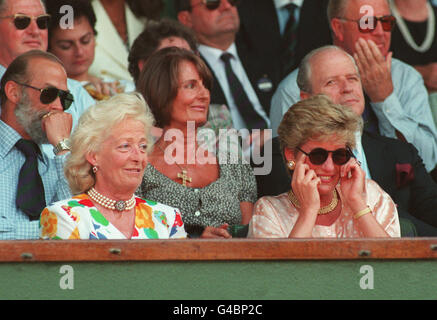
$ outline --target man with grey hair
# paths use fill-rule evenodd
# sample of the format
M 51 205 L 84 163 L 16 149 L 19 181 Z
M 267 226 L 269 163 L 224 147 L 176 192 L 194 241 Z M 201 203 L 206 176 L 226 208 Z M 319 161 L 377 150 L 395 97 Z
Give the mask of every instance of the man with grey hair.
M 437 132 L 430 109 L 428 98 L 428 94 L 421 76 L 414 68 L 392 57 L 389 51 L 391 32 L 394 22 L 390 13 L 390 9 L 386 0 L 330 0 L 328 10 L 334 45 L 337 45 L 353 56 L 360 72 L 360 77 L 364 91 L 368 99 L 363 115 L 366 125 L 382 135 L 392 138 L 396 138 L 410 142 L 417 148 L 429 173 L 436 168 L 437 160 Z M 274 137 L 282 116 L 290 106 L 300 99 L 300 91 L 296 82 L 298 70 L 295 70 L 281 82 L 272 99 L 270 118 Z M 318 73 L 316 68 L 313 72 Z
M 68 145 L 63 145 L 59 148 L 58 142 L 69 138 L 72 126 L 72 115 L 64 112 L 73 103 L 73 98 L 67 90 L 67 79 L 66 72 L 59 60 L 51 54 L 40 50 L 31 50 L 19 56 L 11 62 L 1 81 L 1 95 L 2 111 L 0 117 L 0 139 L 2 143 L 0 147 L 0 168 L 1 166 L 0 183 L 2 188 L 0 195 L 0 239 L 38 239 L 39 216 L 47 204 L 70 197 L 70 190 L 64 176 L 63 165 L 65 154 L 69 152 Z M 50 144 L 55 154 L 54 158 L 50 158 L 40 149 L 43 143 Z
M 356 133 L 356 147 L 353 151 L 362 168 L 366 173 L 367 178 L 375 180 L 392 198 L 397 205 L 399 214 L 403 221 L 402 226 L 403 236 L 415 234 L 406 231 L 406 221 L 412 221 L 419 236 L 437 236 L 437 186 L 427 172 L 416 150 L 411 144 L 395 139 L 383 137 L 378 134 L 365 131 Z M 364 97 L 357 67 L 353 58 L 343 50 L 335 46 L 325 46 L 309 53 L 301 62 L 297 79 L 300 89 L 300 98 L 305 99 L 317 94 L 325 94 L 335 103 L 350 107 L 355 113 L 362 115 L 364 111 Z M 287 191 L 290 185 L 285 172 L 274 177 L 256 177 L 265 181 L 257 181 L 264 186 L 282 187 L 276 192 L 281 193 Z M 282 159 L 278 159 L 271 167 L 278 169 L 282 164 Z M 319 72 L 310 72 L 315 69 Z
M 0 78 L 2 77 L 6 69 L 13 60 L 20 55 L 28 51 L 36 49 L 46 51 L 48 43 L 48 35 L 47 30 L 49 19 L 42 1 L 40 0 L 0 0 L 0 44 Z M 74 97 L 74 102 L 67 111 L 73 118 L 73 127 L 74 127 L 83 111 L 95 102 L 78 81 L 67 79 L 68 88 Z M 44 144 L 42 150 L 50 157 L 54 157 L 51 144 Z

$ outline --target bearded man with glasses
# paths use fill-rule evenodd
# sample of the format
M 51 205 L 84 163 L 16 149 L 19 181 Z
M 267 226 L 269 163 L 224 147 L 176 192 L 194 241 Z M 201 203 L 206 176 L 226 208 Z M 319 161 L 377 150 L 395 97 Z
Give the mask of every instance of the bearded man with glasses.
M 31 50 L 39 50 L 46 51 L 48 44 L 48 33 L 47 29 L 50 17 L 46 12 L 43 2 L 40 0 L 0 0 L 0 79 L 12 61 L 20 55 Z M 62 101 L 71 104 L 68 108 L 64 107 L 66 111 L 72 115 L 74 127 L 80 116 L 87 108 L 95 103 L 91 96 L 89 95 L 79 82 L 71 79 L 67 79 L 67 84 L 68 90 L 55 92 L 53 88 L 40 93 L 43 98 L 47 93 L 56 98 L 54 95 L 59 95 Z M 52 144 L 46 143 L 42 145 L 42 151 L 50 158 L 54 157 Z M 45 87 L 39 87 L 36 89 L 49 89 Z M 3 107 L 1 111 L 3 114 Z
M 436 167 L 437 161 L 437 131 L 432 116 L 428 98 L 428 94 L 421 75 L 412 67 L 394 58 L 389 50 L 391 37 L 391 31 L 394 26 L 394 21 L 387 0 L 330 0 L 327 11 L 334 45 L 340 47 L 353 56 L 359 69 L 360 77 L 366 98 L 366 105 L 363 115 L 365 123 L 365 129 L 391 138 L 395 138 L 409 142 L 417 148 L 428 172 L 432 172 L 433 178 L 437 181 Z M 282 81 L 272 99 L 270 117 L 274 137 L 282 116 L 288 109 L 292 105 L 300 99 L 300 91 L 296 82 L 298 72 L 297 68 Z
M 0 118 L 0 139 L 2 143 L 0 147 L 0 184 L 2 188 L 0 195 L 0 239 L 37 239 L 39 235 L 39 217 L 45 206 L 53 202 L 67 198 L 71 196 L 67 181 L 64 176 L 63 167 L 65 156 L 69 151 L 68 139 L 72 128 L 72 115 L 66 112 L 74 99 L 68 90 L 66 72 L 58 58 L 51 54 L 40 50 L 31 50 L 19 56 L 11 62 L 0 83 L 1 89 L 0 93 L 2 108 Z M 42 144 L 51 145 L 52 158 L 48 157 L 41 149 Z

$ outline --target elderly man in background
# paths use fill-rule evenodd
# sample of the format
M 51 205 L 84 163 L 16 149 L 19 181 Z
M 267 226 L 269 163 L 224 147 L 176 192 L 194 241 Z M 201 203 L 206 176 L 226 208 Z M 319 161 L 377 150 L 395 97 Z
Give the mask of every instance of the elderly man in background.
M 414 68 L 396 59 L 392 59 L 389 51 L 391 34 L 391 30 L 395 23 L 386 0 L 330 0 L 328 7 L 328 12 L 334 44 L 342 48 L 354 57 L 359 68 L 362 85 L 367 98 L 366 107 L 363 113 L 366 129 L 391 138 L 397 138 L 411 143 L 417 148 L 428 172 L 435 169 L 437 162 L 437 131 L 434 125 L 428 99 L 428 94 L 421 76 Z M 274 137 L 276 133 L 276 129 L 283 115 L 290 106 L 299 100 L 300 91 L 296 82 L 298 71 L 297 69 L 282 81 L 273 97 L 270 115 Z
M 388 193 L 397 205 L 399 216 L 412 222 L 419 236 L 437 236 L 437 185 L 426 171 L 422 161 L 415 148 L 410 144 L 396 139 L 387 138 L 365 130 L 356 134 L 356 147 L 353 151 L 362 168 L 366 173 L 366 177 L 375 181 Z M 350 107 L 355 113 L 362 115 L 364 111 L 364 98 L 358 69 L 353 58 L 339 47 L 333 46 L 326 46 L 312 51 L 302 60 L 297 80 L 300 90 L 300 97 L 304 99 L 322 93 L 330 97 L 335 103 Z M 277 188 L 274 193 L 278 194 L 288 189 L 290 184 L 289 180 L 280 177 L 283 170 L 281 163 L 282 158 L 278 156 L 277 137 L 273 141 L 275 147 L 273 156 L 274 160 L 273 167 L 275 171 L 271 177 L 257 177 L 259 186 Z M 406 233 L 405 224 L 403 224 L 403 236 L 414 234 Z
M 0 146 L 0 184 L 3 188 L 0 197 L 0 239 L 38 239 L 39 218 L 42 210 L 48 203 L 70 197 L 70 191 L 64 176 L 63 167 L 64 158 L 69 149 L 65 144 L 59 142 L 69 138 L 72 126 L 72 116 L 64 111 L 71 105 L 73 98 L 67 90 L 67 79 L 66 72 L 59 60 L 51 54 L 38 50 L 31 50 L 17 57 L 9 66 L 5 72 L 1 81 L 1 95 L 0 138 L 2 142 Z M 54 153 L 54 158 L 50 158 L 40 150 L 42 144 L 50 144 Z
M 0 44 L 0 78 L 2 77 L 6 69 L 13 60 L 20 55 L 30 50 L 35 49 L 45 51 L 47 50 L 48 40 L 47 30 L 49 17 L 41 0 L 0 0 Z M 89 94 L 82 87 L 80 83 L 71 79 L 67 79 L 67 85 L 74 98 L 73 103 L 67 112 L 73 116 L 73 128 L 83 111 L 95 103 Z M 49 145 L 43 145 L 42 151 L 50 157 L 53 157 L 52 147 Z

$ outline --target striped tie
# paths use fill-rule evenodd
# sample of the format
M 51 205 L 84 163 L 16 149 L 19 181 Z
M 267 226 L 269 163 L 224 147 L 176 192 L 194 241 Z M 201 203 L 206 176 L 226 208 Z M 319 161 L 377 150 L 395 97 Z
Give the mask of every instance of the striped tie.
M 24 213 L 28 215 L 30 220 L 35 220 L 39 219 L 40 214 L 46 205 L 45 200 L 43 183 L 38 171 L 38 162 L 37 157 L 40 152 L 39 148 L 33 141 L 21 139 L 16 143 L 16 147 L 25 155 L 26 159 L 21 169 L 19 176 L 18 186 L 16 200 L 17 207 L 21 209 Z

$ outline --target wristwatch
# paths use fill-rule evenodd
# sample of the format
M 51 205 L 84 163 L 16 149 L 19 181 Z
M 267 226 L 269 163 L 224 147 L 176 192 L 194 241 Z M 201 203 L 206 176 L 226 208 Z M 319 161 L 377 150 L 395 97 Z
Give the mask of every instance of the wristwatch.
M 58 143 L 53 149 L 54 154 L 57 155 L 59 152 L 68 150 L 68 151 L 70 150 L 69 139 L 67 138 L 65 138 L 58 142 Z

